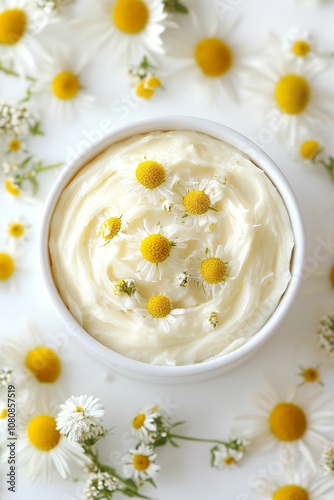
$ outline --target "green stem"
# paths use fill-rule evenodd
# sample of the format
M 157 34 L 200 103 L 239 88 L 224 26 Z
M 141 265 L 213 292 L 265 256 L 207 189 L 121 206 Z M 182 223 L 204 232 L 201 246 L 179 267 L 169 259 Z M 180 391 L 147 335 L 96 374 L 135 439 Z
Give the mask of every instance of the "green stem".
M 22 76 L 12 69 L 4 67 L 1 62 L 0 65 L 0 71 L 10 76 L 13 76 L 19 78 Z M 36 82 L 37 79 L 28 75 L 24 75 L 24 78 L 27 80 L 34 82 Z
M 47 171 L 58 167 L 62 165 L 63 164 L 59 162 L 50 165 L 42 166 L 36 166 L 33 170 L 37 173 Z
M 220 444 L 225 446 L 229 446 L 230 445 L 226 442 L 218 440 L 213 439 L 197 438 L 189 436 L 185 436 L 176 434 L 169 433 L 169 437 L 173 439 L 180 439 L 189 441 L 202 442 L 207 443 Z

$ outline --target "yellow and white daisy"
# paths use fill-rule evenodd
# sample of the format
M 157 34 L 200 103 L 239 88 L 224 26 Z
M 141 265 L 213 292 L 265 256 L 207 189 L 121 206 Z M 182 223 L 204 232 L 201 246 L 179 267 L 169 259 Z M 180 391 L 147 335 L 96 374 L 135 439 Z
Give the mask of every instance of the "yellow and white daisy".
M 8 415 L 8 408 L 7 404 L 4 400 L 0 400 L 0 442 L 1 442 L 7 433 L 8 428 L 7 423 L 8 423 L 7 419 Z
M 41 44 L 38 40 L 38 35 L 40 31 L 40 26 L 36 19 L 36 6 L 29 0 L 0 0 L 0 60 L 9 64 L 13 64 L 15 69 L 22 75 L 27 67 L 36 68 L 36 57 L 46 56 L 46 54 Z
M 155 225 L 148 222 L 145 218 L 142 225 L 144 229 L 138 228 L 138 235 L 133 236 L 133 239 L 129 241 L 129 246 L 136 250 L 124 259 L 139 261 L 136 270 L 144 280 L 149 281 L 153 280 L 157 274 L 160 279 L 165 269 L 170 268 L 180 270 L 180 261 L 176 255 L 178 249 L 187 248 L 183 239 L 175 235 L 176 231 L 175 225 L 170 225 L 162 227 L 159 223 Z
M 321 130 L 326 129 L 333 119 L 328 107 L 334 98 L 318 86 L 315 80 L 317 69 L 311 65 L 300 67 L 291 63 L 278 60 L 275 67 L 270 63 L 260 65 L 254 75 L 256 86 L 249 88 L 250 92 L 273 110 L 278 114 L 279 121 L 278 133 L 281 137 L 290 139 L 291 143 L 295 144 L 301 135 L 317 133 Z
M 116 244 L 120 239 L 125 238 L 125 239 L 129 238 L 126 232 L 128 225 L 128 223 L 123 219 L 122 215 L 116 207 L 113 207 L 107 210 L 106 210 L 99 214 L 97 218 L 98 223 L 97 225 L 96 234 L 101 237 L 101 241 L 102 247 L 110 243 Z
M 138 194 L 138 203 L 142 203 L 142 201 L 146 199 L 155 206 L 159 205 L 165 199 L 172 196 L 172 188 L 177 179 L 175 176 L 170 175 L 168 168 L 164 165 L 154 160 L 149 160 L 145 159 L 145 160 L 137 164 L 134 169 L 129 172 L 128 170 L 124 171 L 126 178 L 123 182 L 124 185 L 128 186 L 130 193 L 134 192 Z
M 303 455 L 311 467 L 315 466 L 314 454 L 320 451 L 326 442 L 325 434 L 332 431 L 334 412 L 322 409 L 326 402 L 318 394 L 311 399 L 304 394 L 292 392 L 287 398 L 283 399 L 272 389 L 268 389 L 267 394 L 260 397 L 256 403 L 261 413 L 244 416 L 247 421 L 253 421 L 253 426 L 248 430 L 255 443 L 263 444 L 268 450 L 279 446 L 283 454 L 291 459 Z
M 163 293 L 151 296 L 146 302 L 140 298 L 138 299 L 140 303 L 145 308 L 136 308 L 134 311 L 137 317 L 141 318 L 144 324 L 149 327 L 154 328 L 162 329 L 165 333 L 169 333 L 172 326 L 176 325 L 177 321 L 177 317 L 185 313 L 185 309 L 181 308 L 173 308 L 173 303 L 167 294 Z
M 10 290 L 14 292 L 17 291 L 17 281 L 19 278 L 20 272 L 25 270 L 20 261 L 20 251 L 16 248 L 8 252 L 7 250 L 1 251 L 0 249 L 0 290 L 8 286 Z
M 105 49 L 109 58 L 117 59 L 122 62 L 126 61 L 136 63 L 146 54 L 156 53 L 160 54 L 164 52 L 161 36 L 165 29 L 165 22 L 168 14 L 164 10 L 164 6 L 162 0 L 102 0 L 98 2 L 92 2 L 76 23 L 79 26 L 83 26 L 86 31 L 85 38 L 90 38 L 95 48 Z
M 36 198 L 30 195 L 26 192 L 16 183 L 14 178 L 10 176 L 6 177 L 5 176 L 4 184 L 4 188 L 7 194 L 8 195 L 14 200 L 19 200 L 24 202 L 30 204 L 34 203 L 36 200 Z M 8 164 L 8 168 L 12 168 L 13 170 L 11 171 L 15 172 L 15 165 L 17 164 Z
M 306 367 L 300 366 L 300 370 L 298 374 L 301 381 L 299 385 L 300 386 L 307 384 L 314 384 L 314 383 L 318 384 L 322 386 L 324 385 L 321 379 L 320 373 L 319 366 L 310 366 Z
M 155 463 L 157 455 L 153 448 L 144 444 L 140 444 L 136 449 L 130 449 L 128 453 L 123 457 L 124 465 L 123 469 L 125 477 L 134 479 L 136 481 L 145 481 L 152 478 L 160 471 L 160 466 Z
M 218 297 L 225 285 L 227 280 L 233 278 L 233 273 L 237 264 L 236 260 L 230 261 L 224 252 L 222 245 L 218 245 L 214 252 L 208 249 L 204 252 L 200 250 L 195 253 L 191 257 L 192 266 L 189 270 L 189 272 L 192 277 L 198 284 L 202 286 L 207 297 L 211 296 L 214 298 Z
M 70 466 L 74 463 L 84 466 L 90 461 L 85 455 L 84 451 L 80 444 L 70 441 L 64 436 L 60 432 L 57 428 L 56 415 L 56 408 L 44 401 L 38 408 L 26 413 L 21 422 L 18 433 L 18 460 L 19 466 L 26 469 L 28 477 L 33 481 L 38 478 L 49 482 L 55 470 L 63 478 L 68 478 L 70 471 Z
M 53 54 L 53 60 L 46 60 L 41 63 L 41 68 L 38 78 L 31 88 L 33 93 L 38 99 L 43 96 L 49 112 L 57 119 L 70 120 L 84 109 L 90 109 L 95 101 L 94 97 L 87 92 L 83 83 L 84 79 L 85 64 L 82 58 L 77 60 L 75 54 L 60 52 Z
M 65 403 L 60 405 L 61 410 L 57 415 L 56 419 L 57 423 L 57 429 L 71 441 L 82 443 L 89 437 L 92 432 L 93 428 L 101 427 L 102 418 L 105 414 L 105 409 L 103 404 L 99 403 L 99 398 L 95 398 L 92 396 L 83 395 L 81 396 L 72 396 L 67 399 Z
M 27 220 L 24 216 L 20 216 L 11 220 L 7 224 L 4 232 L 0 234 L 7 244 L 8 242 L 15 248 L 13 249 L 18 249 L 22 243 L 28 241 L 29 237 L 29 231 L 31 227 Z
M 55 348 L 48 347 L 45 343 L 29 324 L 23 333 L 13 338 L 4 338 L 1 351 L 1 355 L 6 361 L 6 366 L 14 371 L 15 377 L 15 382 L 21 389 L 21 391 L 26 390 L 31 400 L 37 400 L 47 396 L 51 388 L 61 395 L 62 371 L 62 362 Z
M 221 98 L 222 94 L 230 98 L 237 99 L 245 72 L 248 66 L 246 61 L 247 57 L 246 51 L 241 47 L 239 43 L 237 21 L 229 26 L 225 23 L 221 23 L 216 14 L 206 9 L 205 14 L 199 21 L 193 16 L 194 26 L 185 32 L 176 33 L 166 39 L 166 45 L 168 49 L 168 55 L 178 60 L 180 65 L 173 77 L 171 84 L 186 84 L 189 92 L 189 81 L 195 90 L 202 95 L 205 88 L 209 96 L 216 100 Z
M 254 491 L 264 499 L 273 500 L 328 500 L 330 492 L 333 492 L 333 484 L 327 479 L 317 477 L 315 473 L 305 466 L 301 471 L 293 467 L 287 469 L 284 475 L 285 477 L 279 480 L 267 474 L 263 477 L 259 478 L 258 484 L 254 487 Z
M 158 430 L 157 423 L 157 419 L 161 417 L 159 409 L 156 405 L 145 408 L 141 411 L 133 418 L 131 426 L 131 431 L 132 435 L 140 441 L 146 443 L 150 443 L 150 436 L 155 434 Z
M 171 210 L 180 217 L 180 222 L 184 223 L 185 225 L 198 231 L 209 225 L 217 223 L 217 219 L 214 214 L 218 211 L 216 204 L 222 199 L 223 195 L 222 185 L 218 182 L 212 179 L 203 179 L 199 181 L 192 179 L 187 182 L 181 182 L 177 184 L 177 190 L 181 199 L 176 201 Z

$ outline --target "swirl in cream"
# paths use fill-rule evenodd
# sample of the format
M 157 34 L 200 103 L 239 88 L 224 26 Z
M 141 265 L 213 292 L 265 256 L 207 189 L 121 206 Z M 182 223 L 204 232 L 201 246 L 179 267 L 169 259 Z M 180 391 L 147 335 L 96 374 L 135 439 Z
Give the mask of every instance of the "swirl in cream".
M 201 362 L 234 350 L 252 337 L 274 312 L 290 280 L 290 265 L 294 241 L 289 216 L 279 193 L 265 173 L 241 153 L 223 142 L 203 134 L 190 131 L 171 131 L 138 135 L 111 146 L 102 154 L 84 166 L 71 181 L 61 195 L 51 221 L 49 242 L 53 276 L 60 295 L 72 314 L 88 333 L 108 347 L 128 357 L 149 363 L 163 365 L 181 365 Z M 154 177 L 145 178 L 147 165 L 154 170 Z

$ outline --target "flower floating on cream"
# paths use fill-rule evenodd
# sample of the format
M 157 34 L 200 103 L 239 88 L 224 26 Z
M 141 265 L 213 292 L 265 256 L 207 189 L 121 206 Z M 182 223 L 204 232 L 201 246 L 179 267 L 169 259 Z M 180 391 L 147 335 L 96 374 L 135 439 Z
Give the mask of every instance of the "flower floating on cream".
M 173 304 L 168 296 L 164 294 L 157 294 L 148 299 L 145 305 L 145 309 L 135 309 L 135 313 L 142 318 L 145 324 L 150 327 L 157 327 L 167 333 L 169 333 L 171 327 L 177 323 L 177 316 L 183 315 L 185 312 L 185 308 L 173 308 Z M 141 303 L 143 304 L 142 298 Z

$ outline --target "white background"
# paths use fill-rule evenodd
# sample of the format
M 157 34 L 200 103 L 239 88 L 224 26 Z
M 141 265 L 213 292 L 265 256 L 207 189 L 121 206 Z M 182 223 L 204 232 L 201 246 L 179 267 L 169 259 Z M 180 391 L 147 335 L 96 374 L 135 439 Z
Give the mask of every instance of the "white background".
M 180 431 L 188 435 L 226 439 L 231 429 L 245 429 L 245 425 L 236 418 L 242 414 L 255 412 L 254 399 L 266 390 L 268 382 L 280 391 L 283 399 L 292 386 L 298 383 L 299 366 L 320 366 L 325 394 L 331 395 L 334 378 L 334 368 L 320 352 L 314 337 L 319 316 L 333 310 L 333 293 L 325 279 L 313 275 L 303 281 L 299 296 L 285 322 L 275 335 L 255 357 L 233 372 L 203 381 L 191 383 L 165 384 L 143 382 L 111 372 L 97 360 L 90 358 L 69 336 L 59 349 L 63 364 L 63 382 L 66 395 L 90 394 L 100 397 L 107 409 L 106 426 L 114 428 L 114 433 L 100 448 L 105 460 L 116 460 L 128 449 L 124 437 L 135 414 L 142 408 L 158 400 L 171 403 L 174 407 L 173 419 L 187 421 Z M 273 139 L 267 144 L 260 140 L 263 118 L 250 98 L 243 98 L 242 104 L 229 103 L 226 98 L 223 105 L 215 106 L 204 89 L 196 100 L 189 97 L 187 85 L 170 90 L 166 79 L 166 90 L 159 93 L 150 101 L 138 101 L 133 96 L 123 69 L 116 67 L 112 75 L 105 67 L 104 55 L 99 54 L 92 59 L 86 83 L 91 92 L 98 97 L 94 113 L 82 113 L 75 123 L 65 126 L 47 117 L 47 110 L 43 110 L 44 137 L 34 139 L 32 143 L 37 155 L 47 161 L 66 160 L 81 142 L 97 138 L 99 124 L 103 118 L 110 118 L 113 128 L 144 117 L 168 114 L 189 114 L 216 120 L 240 131 L 265 148 L 286 175 L 298 199 L 304 218 L 307 240 L 307 257 L 311 259 L 320 239 L 334 238 L 334 186 L 326 171 L 296 163 L 287 145 Z M 183 442 L 179 449 L 165 447 L 158 451 L 161 470 L 156 480 L 158 489 L 145 488 L 145 493 L 159 500 L 203 500 L 254 500 L 258 498 L 249 488 L 261 467 L 273 476 L 281 469 L 277 454 L 263 455 L 260 449 L 254 448 L 236 470 L 218 471 L 210 467 L 209 445 Z M 52 172 L 41 177 L 41 187 L 36 204 L 29 205 L 19 200 L 12 200 L 0 189 L 0 223 L 3 227 L 11 218 L 24 214 L 33 226 L 23 260 L 24 269 L 16 275 L 16 291 L 11 290 L 7 283 L 0 283 L 0 336 L 12 336 L 25 330 L 24 321 L 29 319 L 47 342 L 64 329 L 45 292 L 40 274 L 37 247 L 39 226 L 46 195 L 58 173 Z M 323 49 L 334 51 L 333 23 L 334 19 L 334 3 L 329 1 L 318 8 L 293 0 L 282 0 L 278 3 L 259 0 L 219 3 L 228 7 L 234 4 L 228 15 L 241 18 L 240 42 L 254 47 L 255 52 L 260 58 L 270 30 L 283 37 L 295 26 L 310 31 Z M 23 471 L 19 469 L 15 494 L 6 491 L 5 483 L 0 483 L 0 497 L 4 500 L 12 498 L 26 499 L 71 500 L 80 499 L 80 486 L 71 479 L 65 481 L 55 478 L 51 484 L 29 483 Z M 20 95 L 22 86 L 8 77 L 0 77 L 1 94 L 8 97 Z M 334 149 L 330 141 L 334 132 L 334 124 L 323 137 L 327 150 L 334 156 Z M 322 79 L 328 88 L 333 87 L 333 69 Z M 319 269 L 327 269 L 334 261 L 333 254 L 319 264 Z M 212 3 L 197 0 L 192 4 L 206 6 Z M 311 399 L 314 387 L 303 387 L 301 391 L 309 391 Z M 6 465 L 1 465 L 1 473 L 7 473 Z

